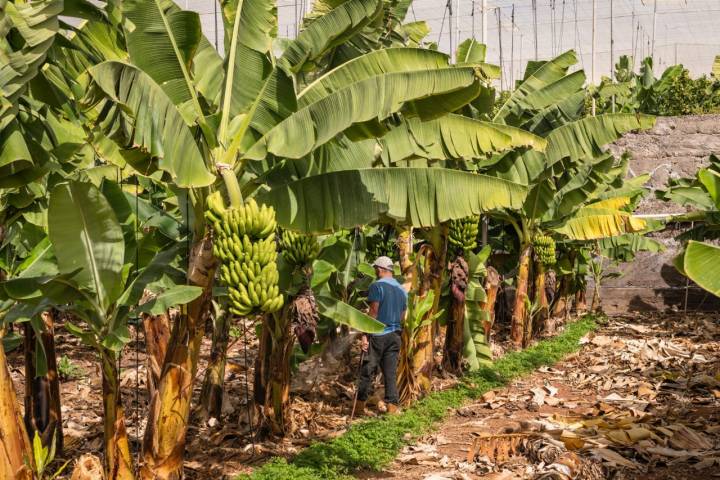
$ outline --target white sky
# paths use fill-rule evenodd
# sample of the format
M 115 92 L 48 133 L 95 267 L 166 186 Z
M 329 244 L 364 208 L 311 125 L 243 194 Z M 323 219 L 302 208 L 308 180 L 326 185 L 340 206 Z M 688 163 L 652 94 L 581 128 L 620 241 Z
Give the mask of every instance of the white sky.
M 636 60 L 650 54 L 652 43 L 654 1 L 658 1 L 655 18 L 655 64 L 658 71 L 674 63 L 683 63 L 695 77 L 710 71 L 715 55 L 720 54 L 720 0 L 595 0 L 596 4 L 596 50 L 595 77 L 598 81 L 602 75 L 609 75 L 611 66 L 611 5 L 614 45 L 614 60 L 624 54 L 635 54 Z M 533 2 L 537 6 L 538 56 L 542 59 L 572 48 L 576 50 L 589 78 L 591 73 L 592 27 L 592 0 L 486 0 L 488 59 L 490 63 L 500 64 L 499 30 L 502 35 L 502 64 L 505 83 L 519 78 L 527 60 L 535 58 L 533 18 Z M 482 0 L 415 0 L 406 20 L 426 20 L 431 28 L 429 39 L 439 42 L 440 49 L 447 52 L 459 42 L 473 35 L 480 41 L 482 26 Z M 278 0 L 279 22 L 279 35 L 293 37 L 296 33 L 296 20 L 303 10 L 309 10 L 312 0 Z M 215 37 L 215 16 L 213 0 L 175 0 L 182 6 L 198 11 L 201 15 L 204 31 L 212 43 Z M 450 26 L 447 4 L 452 1 L 453 18 Z M 222 43 L 221 19 L 217 18 L 219 43 Z M 513 29 L 512 15 L 513 5 L 515 9 L 515 24 Z M 498 11 L 502 28 L 498 29 Z

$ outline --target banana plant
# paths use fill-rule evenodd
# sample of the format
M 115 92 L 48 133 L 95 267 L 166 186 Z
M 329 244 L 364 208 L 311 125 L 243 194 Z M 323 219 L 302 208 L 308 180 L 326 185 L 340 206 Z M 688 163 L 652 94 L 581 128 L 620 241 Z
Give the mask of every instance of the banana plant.
M 590 269 L 594 282 L 593 297 L 591 303 L 591 312 L 601 310 L 601 282 L 606 279 L 621 277 L 623 272 L 618 268 L 621 263 L 630 262 L 641 252 L 659 253 L 665 250 L 665 246 L 660 242 L 645 235 L 651 231 L 658 229 L 664 224 L 660 223 L 655 228 L 649 227 L 644 230 L 642 234 L 632 233 L 596 240 L 592 252 L 593 256 Z M 607 271 L 609 267 L 614 267 L 611 271 Z
M 460 353 L 469 370 L 473 371 L 492 362 L 492 355 L 489 334 L 494 317 L 494 298 L 497 288 L 497 273 L 490 267 L 485 266 L 491 251 L 490 246 L 486 246 L 476 254 L 470 252 L 466 255 L 468 268 L 467 285 L 462 305 L 452 305 L 460 311 L 452 315 L 457 322 L 452 330 L 454 333 L 456 328 L 462 328 L 461 344 L 445 349 L 446 354 L 449 358 L 458 357 Z M 449 327 L 447 332 L 451 332 Z
M 286 306 L 277 314 L 269 314 L 263 323 L 260 338 L 260 349 L 256 363 L 254 392 L 256 403 L 259 407 L 263 424 L 259 427 L 277 436 L 285 436 L 294 431 L 290 408 L 291 356 L 296 338 L 305 353 L 309 351 L 311 344 L 315 341 L 318 324 L 321 316 L 335 322 L 366 333 L 380 333 L 384 327 L 382 323 L 334 296 L 330 282 L 346 267 L 352 251 L 337 243 L 337 236 L 329 236 L 323 243 L 323 249 L 314 249 L 315 255 L 286 255 L 280 262 L 280 283 L 287 296 Z M 313 235 L 305 238 L 312 242 L 319 242 Z M 299 244 L 302 237 L 297 236 L 294 243 Z M 291 250 L 295 245 L 287 245 Z
M 719 102 L 717 76 L 708 77 L 691 78 L 690 72 L 681 65 L 672 65 L 665 69 L 660 78 L 655 78 L 653 71 L 653 61 L 651 57 L 644 58 L 638 74 L 633 71 L 630 58 L 623 56 L 616 66 L 616 77 L 614 81 L 605 77 L 596 91 L 592 93 L 601 112 L 619 111 L 633 113 L 639 112 L 660 115 L 681 115 L 703 113 L 712 113 L 716 109 Z
M 302 84 L 299 77 L 336 47 L 340 38 L 349 38 L 381 15 L 383 7 L 379 0 L 353 0 L 339 5 L 308 24 L 297 39 L 284 45 L 283 55 L 275 57 L 272 52 L 276 21 L 273 1 L 250 0 L 240 3 L 229 2 L 223 6 L 226 44 L 224 61 L 209 51 L 200 33 L 198 16 L 169 4 L 126 2 L 121 10 L 126 58 L 109 60 L 87 68 L 88 89 L 84 100 L 93 123 L 88 130 L 106 135 L 118 146 L 121 157 L 147 174 L 156 172 L 177 187 L 188 191 L 191 205 L 190 228 L 194 234 L 190 272 L 210 273 L 191 280 L 209 292 L 215 261 L 210 254 L 211 241 L 201 221 L 205 195 L 216 188 L 230 192 L 233 204 L 240 203 L 259 186 L 264 186 L 263 178 L 280 159 L 298 159 L 315 152 L 344 132 L 380 123 L 402 109 L 431 110 L 432 97 L 471 95 L 482 74 L 474 67 L 453 68 L 419 49 L 388 50 L 384 63 L 362 56 L 353 60 L 353 70 L 331 71 L 296 94 L 293 83 Z M 169 370 L 161 381 L 145 443 L 143 475 L 159 474 L 161 467 L 170 479 L 181 470 L 180 458 L 173 454 L 186 429 L 190 399 Z M 171 364 L 195 374 L 200 334 L 199 319 L 209 306 L 202 296 L 188 307 L 189 319 L 174 338 L 190 340 L 188 346 L 172 345 L 168 352 Z M 161 402 L 159 398 L 183 398 L 181 406 Z
M 720 292 L 720 278 L 715 271 L 714 264 L 719 257 L 717 246 L 707 242 L 717 239 L 720 226 L 720 160 L 717 156 L 711 155 L 709 159 L 709 166 L 699 169 L 694 178 L 670 179 L 666 188 L 656 191 L 656 197 L 692 209 L 686 214 L 671 218 L 677 221 L 692 221 L 698 223 L 678 237 L 681 241 L 686 242 L 684 250 L 675 261 L 676 268 L 702 288 L 716 295 Z
M 1 250 L 3 258 L 0 262 L 0 279 L 13 278 L 25 273 L 48 246 L 46 238 L 47 216 L 47 183 L 45 178 L 51 171 L 61 175 L 69 163 L 77 160 L 65 144 L 73 127 L 35 96 L 37 81 L 46 65 L 48 56 L 54 47 L 62 29 L 61 14 L 73 17 L 75 12 L 61 1 L 46 0 L 35 2 L 0 1 L 0 55 L 3 59 L 0 78 L 0 207 Z M 38 432 L 44 447 L 62 451 L 62 425 L 59 390 L 55 359 L 52 312 L 48 311 L 26 322 L 18 321 L 24 325 L 25 361 L 25 422 L 31 438 Z M 6 326 L 12 327 L 11 314 Z
M 450 67 L 457 69 L 472 67 L 480 73 L 482 81 L 447 94 L 414 103 L 413 107 L 384 123 L 374 121 L 346 132 L 345 138 L 316 151 L 311 157 L 294 163 L 295 169 L 277 179 L 269 178 L 270 189 L 259 193 L 258 200 L 275 206 L 280 224 L 288 228 L 313 232 L 330 231 L 378 221 L 427 231 L 424 252 L 430 255 L 423 281 L 407 282 L 426 293 L 431 289 L 436 292 L 434 299 L 439 302 L 444 267 L 441 253 L 445 242 L 443 222 L 521 203 L 525 191 L 512 182 L 492 178 L 455 166 L 459 161 L 474 164 L 495 152 L 519 146 L 527 147 L 543 140 L 510 127 L 496 126 L 444 112 L 461 109 L 487 89 L 486 82 L 498 73 L 498 69 L 481 61 L 475 53 L 467 53 L 465 61 Z M 405 64 L 403 48 L 376 51 L 348 62 L 316 80 L 301 95 L 300 99 L 316 98 L 333 85 L 332 75 L 362 78 L 378 63 L 395 69 Z M 412 367 L 400 371 L 400 384 L 413 383 L 403 391 L 416 393 L 429 389 L 433 360 L 433 342 L 428 340 L 437 329 L 432 325 L 419 330 L 423 339 L 405 338 L 423 346 L 419 349 L 405 344 L 405 350 L 412 350 L 417 356 Z M 442 54 L 427 51 L 421 54 L 431 69 L 433 65 L 449 66 L 448 58 Z M 312 213 L 322 210 L 322 217 Z M 371 137 L 383 134 L 378 140 Z M 422 381 L 413 380 L 421 375 Z
M 11 311 L 14 316 L 32 318 L 51 306 L 66 312 L 82 323 L 66 322 L 66 328 L 97 352 L 101 365 L 103 392 L 105 465 L 107 478 L 135 478 L 125 426 L 118 372 L 118 355 L 129 340 L 128 320 L 132 316 L 190 302 L 202 293 L 202 288 L 177 284 L 169 280 L 174 276 L 181 281 L 182 273 L 171 265 L 177 254 L 176 247 L 163 251 L 158 246 L 154 256 L 144 266 L 128 262 L 125 236 L 114 207 L 127 211 L 131 208 L 117 186 L 109 183 L 103 185 L 106 194 L 89 182 L 71 179 L 54 187 L 50 195 L 48 218 L 48 234 L 50 247 L 44 255 L 43 269 L 11 279 L 3 283 L 4 297 L 18 302 Z M 137 307 L 145 288 L 157 289 L 159 294 L 154 300 Z M 112 195 L 114 205 L 107 199 Z
M 538 234 L 549 231 L 568 238 L 590 240 L 639 230 L 644 225 L 619 206 L 623 203 L 610 200 L 629 194 L 619 186 L 611 185 L 627 161 L 615 162 L 602 148 L 628 131 L 652 127 L 654 121 L 652 117 L 640 115 L 612 114 L 584 118 L 585 77 L 581 70 L 568 74 L 569 68 L 577 62 L 574 52 L 569 51 L 547 62 L 530 62 L 523 82 L 511 93 L 493 117 L 494 122 L 519 128 L 541 137 L 548 143 L 543 153 L 532 149 L 526 152 L 514 151 L 494 156 L 485 166 L 484 173 L 528 186 L 529 194 L 522 208 L 514 212 L 507 211 L 495 216 L 512 225 L 517 234 L 520 254 L 511 335 L 516 346 L 527 342 L 529 329 L 526 308 L 533 251 L 532 240 Z M 536 290 L 544 292 L 541 278 L 536 284 Z M 536 268 L 542 277 L 542 268 Z

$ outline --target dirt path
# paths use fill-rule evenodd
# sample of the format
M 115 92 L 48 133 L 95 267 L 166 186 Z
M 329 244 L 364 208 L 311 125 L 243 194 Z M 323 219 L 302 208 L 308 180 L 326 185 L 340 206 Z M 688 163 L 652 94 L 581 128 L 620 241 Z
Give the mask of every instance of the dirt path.
M 387 471 L 362 477 L 432 480 L 486 478 L 504 480 L 526 478 L 578 479 L 631 478 L 705 479 L 719 476 L 720 452 L 720 327 L 717 316 L 656 315 L 641 317 L 611 319 L 608 324 L 584 339 L 585 345 L 581 351 L 551 368 L 545 368 L 501 390 L 487 393 L 483 399 L 453 412 L 437 431 L 405 449 Z

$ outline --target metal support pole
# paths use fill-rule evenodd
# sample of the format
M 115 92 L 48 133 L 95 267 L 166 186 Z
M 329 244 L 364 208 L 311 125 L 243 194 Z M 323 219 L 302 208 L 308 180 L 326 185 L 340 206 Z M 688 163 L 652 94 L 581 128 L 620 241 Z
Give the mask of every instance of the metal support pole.
M 475 37 L 475 0 L 471 0 L 471 36 L 474 41 Z
M 537 61 L 539 57 L 538 52 L 538 42 L 537 19 L 537 5 L 536 0 L 532 0 L 533 15 L 534 35 L 535 60 Z
M 456 12 L 455 10 L 456 18 L 456 22 L 455 43 L 456 47 L 460 45 L 460 19 L 461 15 L 460 4 L 460 0 L 456 0 Z
M 636 61 L 635 56 L 636 41 L 635 12 L 634 0 L 633 3 L 631 21 L 631 46 L 632 56 L 631 63 L 632 61 L 631 70 L 634 71 L 635 61 Z
M 451 58 L 455 58 L 455 50 L 453 44 L 453 9 L 452 0 L 448 0 L 447 4 L 448 14 L 449 12 L 448 29 L 449 46 L 450 54 Z
M 510 71 L 510 84 L 508 88 L 509 90 L 513 90 L 515 85 L 514 72 L 514 55 L 515 23 L 515 4 L 512 4 L 511 19 L 511 48 Z
M 501 82 L 501 91 L 504 87 L 503 86 L 505 82 L 505 76 L 503 73 L 503 58 L 502 35 L 501 11 L 500 7 L 496 7 L 496 12 L 498 28 L 499 57 L 500 62 L 501 76 L 500 80 Z
M 614 25 L 613 4 L 613 0 L 610 0 L 610 79 L 613 80 L 615 79 L 614 56 L 614 31 L 613 29 Z M 611 99 L 612 105 L 612 113 L 615 113 L 616 107 L 616 98 L 614 94 Z
M 488 31 L 487 24 L 487 0 L 482 0 L 481 12 L 482 20 L 482 31 L 481 42 L 487 46 L 487 29 Z
M 656 22 L 657 16 L 657 0 L 654 0 L 653 15 L 652 39 L 651 47 L 650 51 L 654 61 L 655 43 Z
M 610 0 L 610 78 L 613 79 L 615 78 L 614 65 L 614 22 L 613 7 L 614 1 Z
M 595 80 L 595 72 L 596 50 L 596 0 L 592 0 L 592 43 L 591 66 L 591 84 L 594 84 Z M 592 115 L 595 116 L 596 112 L 596 102 L 593 96 L 592 105 Z

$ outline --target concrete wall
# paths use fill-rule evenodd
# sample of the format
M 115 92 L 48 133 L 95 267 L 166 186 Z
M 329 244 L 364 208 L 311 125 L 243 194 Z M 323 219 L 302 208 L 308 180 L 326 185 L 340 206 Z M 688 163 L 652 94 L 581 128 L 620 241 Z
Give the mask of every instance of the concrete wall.
M 626 150 L 633 156 L 630 164 L 633 174 L 653 173 L 649 186 L 653 188 L 663 187 L 669 178 L 693 176 L 698 168 L 706 164 L 708 156 L 712 153 L 720 154 L 720 115 L 705 115 L 703 116 L 666 117 L 658 118 L 655 127 L 649 131 L 627 135 L 610 148 L 617 156 Z M 678 252 L 678 244 L 673 238 L 687 226 L 673 224 L 665 231 L 651 235 L 666 244 L 667 250 L 659 254 L 641 253 L 633 263 L 619 267 L 623 275 L 619 278 L 607 280 L 602 288 L 603 308 L 609 313 L 636 311 L 684 309 L 687 298 L 688 310 L 720 310 L 720 300 L 687 283 L 687 279 L 678 273 L 671 263 Z M 638 213 L 668 213 L 686 211 L 682 207 L 659 201 L 651 193 L 640 206 Z

